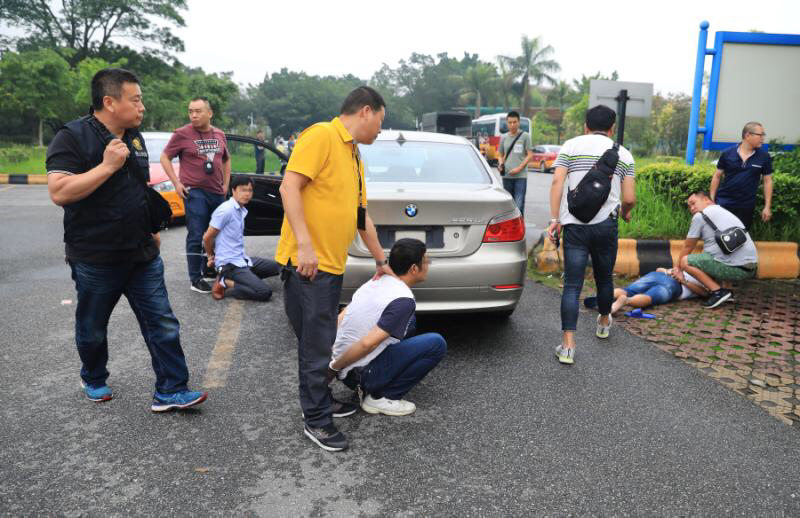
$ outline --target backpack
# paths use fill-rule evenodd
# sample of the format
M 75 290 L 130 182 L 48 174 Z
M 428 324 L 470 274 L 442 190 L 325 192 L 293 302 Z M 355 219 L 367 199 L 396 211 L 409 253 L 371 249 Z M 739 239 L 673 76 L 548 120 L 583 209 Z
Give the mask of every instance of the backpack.
M 619 143 L 614 143 L 613 147 L 607 150 L 581 180 L 574 190 L 568 190 L 567 199 L 569 212 L 583 223 L 589 223 L 598 213 L 608 198 L 611 188 L 611 183 L 619 158 Z

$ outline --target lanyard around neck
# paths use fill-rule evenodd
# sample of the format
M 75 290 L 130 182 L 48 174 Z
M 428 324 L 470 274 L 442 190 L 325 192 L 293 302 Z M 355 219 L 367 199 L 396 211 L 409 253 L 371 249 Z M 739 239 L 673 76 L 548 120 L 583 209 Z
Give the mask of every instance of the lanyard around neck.
M 358 200 L 358 207 L 361 208 L 363 207 L 363 190 L 361 174 L 361 170 L 360 153 L 358 149 L 357 144 L 353 140 L 352 147 L 353 153 L 353 157 L 355 161 L 356 167 L 356 174 L 358 182 L 359 187 Z

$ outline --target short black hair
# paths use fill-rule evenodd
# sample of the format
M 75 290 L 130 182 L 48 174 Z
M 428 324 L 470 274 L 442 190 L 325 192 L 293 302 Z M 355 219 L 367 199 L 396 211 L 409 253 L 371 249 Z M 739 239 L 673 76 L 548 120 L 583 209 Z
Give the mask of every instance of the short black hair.
M 239 186 L 250 184 L 249 185 L 254 188 L 254 183 L 252 179 L 244 175 L 231 175 L 232 177 L 230 181 L 230 185 L 231 191 L 235 190 Z
M 693 196 L 697 196 L 710 199 L 709 193 L 704 190 L 697 190 L 690 193 L 689 197 Z
M 426 252 L 426 245 L 421 240 L 410 238 L 403 238 L 396 241 L 390 251 L 389 260 L 389 266 L 396 275 L 404 275 L 410 270 L 411 266 L 415 264 L 421 269 L 423 258 Z
M 368 106 L 374 111 L 378 111 L 385 106 L 385 102 L 381 95 L 373 88 L 366 86 L 359 86 L 348 94 L 341 107 L 340 113 L 344 115 L 351 115 L 361 110 L 364 106 Z
M 97 111 L 103 109 L 103 97 L 108 96 L 119 99 L 122 93 L 122 88 L 124 83 L 131 83 L 140 84 L 138 77 L 132 72 L 119 68 L 108 68 L 98 71 L 93 77 L 91 83 L 91 96 L 92 108 Z
M 609 107 L 603 105 L 599 105 L 587 110 L 585 123 L 590 131 L 601 131 L 605 132 L 612 128 L 616 120 L 616 113 Z
M 196 101 L 203 101 L 209 109 L 210 110 L 212 110 L 211 104 L 208 98 L 203 96 L 197 96 L 190 99 L 189 104 Z
M 507 118 L 515 118 L 519 120 L 520 119 L 520 115 L 519 112 L 513 110 L 509 112 L 508 111 Z

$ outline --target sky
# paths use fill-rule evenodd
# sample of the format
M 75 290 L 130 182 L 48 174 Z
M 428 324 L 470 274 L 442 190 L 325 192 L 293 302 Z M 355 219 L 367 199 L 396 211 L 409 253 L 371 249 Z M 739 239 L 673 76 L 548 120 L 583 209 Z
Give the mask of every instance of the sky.
M 464 52 L 477 53 L 483 60 L 492 61 L 499 55 L 518 55 L 521 36 L 539 37 L 554 49 L 553 58 L 562 65 L 558 78 L 569 80 L 601 71 L 606 76 L 616 69 L 620 80 L 653 83 L 656 93 L 692 92 L 699 25 L 704 19 L 710 23 L 708 46 L 713 46 L 714 31 L 748 31 L 753 29 L 770 33 L 800 34 L 800 0 L 698 0 L 690 1 L 616 0 L 612 2 L 565 0 L 546 2 L 532 0 L 515 2 L 428 0 L 385 0 L 336 2 L 312 0 L 265 1 L 253 0 L 188 0 L 189 8 L 185 13 L 186 27 L 176 30 L 185 43 L 186 51 L 177 56 L 184 64 L 201 67 L 207 72 L 233 72 L 233 80 L 243 85 L 260 83 L 266 74 L 285 68 L 317 75 L 344 75 L 350 73 L 367 80 L 385 63 L 392 68 L 415 52 L 432 55 L 444 52 L 460 58 Z M 706 59 L 706 70 L 710 70 L 711 58 Z

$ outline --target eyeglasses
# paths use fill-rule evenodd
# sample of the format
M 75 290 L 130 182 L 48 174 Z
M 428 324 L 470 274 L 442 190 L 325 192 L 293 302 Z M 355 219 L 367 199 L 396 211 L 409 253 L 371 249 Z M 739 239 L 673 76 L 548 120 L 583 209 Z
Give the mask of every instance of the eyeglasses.
M 754 135 L 764 137 L 766 136 L 766 133 L 760 133 L 748 132 L 752 135 Z

